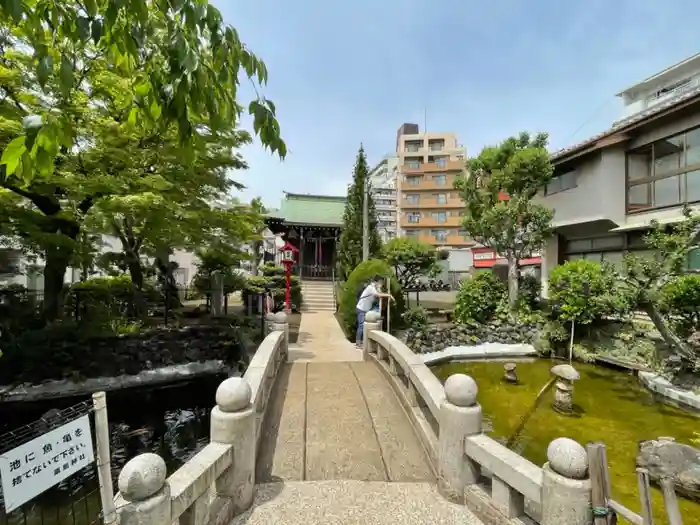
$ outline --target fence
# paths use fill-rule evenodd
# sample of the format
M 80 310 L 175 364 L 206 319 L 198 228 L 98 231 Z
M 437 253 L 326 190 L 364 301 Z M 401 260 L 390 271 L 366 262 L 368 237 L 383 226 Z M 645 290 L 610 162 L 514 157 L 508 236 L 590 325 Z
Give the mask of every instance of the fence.
M 0 436 L 0 473 L 2 480 L 0 525 L 87 525 L 112 522 L 117 518 L 113 503 L 113 487 L 110 468 L 109 435 L 107 423 L 107 411 L 104 392 L 95 393 L 92 400 L 82 402 L 63 410 L 50 410 L 41 419 Z M 97 441 L 93 445 L 93 434 Z

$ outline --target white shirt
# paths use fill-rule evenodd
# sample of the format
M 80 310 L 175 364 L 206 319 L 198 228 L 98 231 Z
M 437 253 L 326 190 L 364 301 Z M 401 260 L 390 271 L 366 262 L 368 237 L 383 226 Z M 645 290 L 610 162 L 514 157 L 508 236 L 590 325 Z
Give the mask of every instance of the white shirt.
M 369 312 L 371 310 L 375 300 L 375 297 L 378 291 L 374 283 L 370 283 L 362 292 L 358 301 L 356 308 L 361 310 L 365 312 Z

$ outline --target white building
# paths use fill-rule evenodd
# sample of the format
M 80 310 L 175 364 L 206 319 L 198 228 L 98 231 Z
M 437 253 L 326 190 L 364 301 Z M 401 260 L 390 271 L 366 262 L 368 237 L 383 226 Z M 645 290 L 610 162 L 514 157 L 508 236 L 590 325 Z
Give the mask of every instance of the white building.
M 373 198 L 375 205 L 376 213 L 378 220 L 378 229 L 381 240 L 385 242 L 397 236 L 397 199 L 398 157 L 395 155 L 387 155 L 371 170 L 369 176 L 370 192 Z
M 547 292 L 546 279 L 555 265 L 570 259 L 583 258 L 620 264 L 625 251 L 646 251 L 642 238 L 652 220 L 669 223 L 680 220 L 683 206 L 687 203 L 696 209 L 700 202 L 700 55 L 696 55 L 645 80 L 621 93 L 626 104 L 624 118 L 605 131 L 580 143 L 553 153 L 555 177 L 538 199 L 555 210 L 554 223 L 557 235 L 547 243 L 542 263 L 543 293 Z M 690 257 L 689 268 L 700 269 L 700 254 Z

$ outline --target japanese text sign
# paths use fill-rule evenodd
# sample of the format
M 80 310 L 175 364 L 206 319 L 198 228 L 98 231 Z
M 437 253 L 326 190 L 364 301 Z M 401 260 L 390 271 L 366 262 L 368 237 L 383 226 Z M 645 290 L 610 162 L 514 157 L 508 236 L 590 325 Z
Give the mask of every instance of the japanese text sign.
M 5 509 L 7 513 L 11 512 L 94 461 L 94 456 L 88 415 L 85 415 L 50 431 L 7 452 L 0 456 L 0 478 L 3 490 Z

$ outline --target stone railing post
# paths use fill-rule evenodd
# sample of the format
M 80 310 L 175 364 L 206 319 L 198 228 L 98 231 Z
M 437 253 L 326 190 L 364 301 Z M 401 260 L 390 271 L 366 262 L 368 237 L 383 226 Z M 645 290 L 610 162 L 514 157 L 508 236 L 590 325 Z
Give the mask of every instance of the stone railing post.
M 372 343 L 369 338 L 369 333 L 374 330 L 381 330 L 382 322 L 381 313 L 374 311 L 370 311 L 365 315 L 365 319 L 363 335 L 363 359 L 368 361 L 371 350 Z
M 170 488 L 166 480 L 166 466 L 164 460 L 155 453 L 143 453 L 128 461 L 121 471 L 118 478 L 118 488 L 126 504 L 120 508 L 120 524 L 125 525 L 172 525 Z
M 591 506 L 591 484 L 588 475 L 588 458 L 586 450 L 577 442 L 568 438 L 557 438 L 550 443 L 547 450 L 548 461 L 543 468 L 542 503 L 542 514 L 541 525 L 587 525 L 592 523 Z
M 231 377 L 222 382 L 216 392 L 216 404 L 211 413 L 211 427 L 210 438 L 212 442 L 233 445 L 233 463 L 216 481 L 216 490 L 218 497 L 231 499 L 233 515 L 237 515 L 251 506 L 254 498 L 256 447 L 256 415 L 251 403 L 252 390 L 245 378 Z
M 287 354 L 289 342 L 289 330 L 288 317 L 286 313 L 282 312 L 268 314 L 269 332 L 278 331 L 283 331 L 285 334 L 285 341 L 284 339 L 282 354 L 283 356 Z
M 444 385 L 445 399 L 440 407 L 439 422 L 438 457 L 438 487 L 443 496 L 452 501 L 463 503 L 465 488 L 469 485 L 476 483 L 479 476 L 479 465 L 465 455 L 465 437 L 480 434 L 482 430 L 482 408 L 477 402 L 478 387 L 473 378 L 464 374 L 454 374 L 448 378 Z

